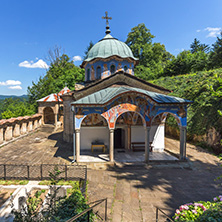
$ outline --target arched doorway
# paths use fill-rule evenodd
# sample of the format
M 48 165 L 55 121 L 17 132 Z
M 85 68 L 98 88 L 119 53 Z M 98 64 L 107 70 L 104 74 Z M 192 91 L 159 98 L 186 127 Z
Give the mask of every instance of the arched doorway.
M 145 131 L 144 129 L 145 121 L 142 116 L 138 113 L 133 111 L 129 111 L 121 114 L 117 119 L 115 124 L 114 139 L 114 143 L 115 161 L 120 162 L 143 162 L 144 160 L 145 148 Z M 134 144 L 138 144 L 137 149 L 134 149 Z
M 108 124 L 105 118 L 100 115 L 101 114 L 95 113 L 91 113 L 93 114 L 89 114 L 82 120 L 81 124 L 80 133 L 80 162 L 98 162 L 109 161 L 109 133 Z
M 155 160 L 174 160 L 179 159 L 180 151 L 180 128 L 179 130 L 180 121 L 178 117 L 174 114 L 166 112 L 158 115 L 152 120 L 151 126 L 150 139 L 152 143 L 154 153 L 159 151 L 159 154 L 154 157 L 151 156 L 151 158 L 155 158 Z M 169 132 L 172 132 L 171 136 L 172 135 L 178 139 L 177 143 L 171 138 L 170 140 L 169 136 Z M 173 126 L 173 128 L 170 127 Z
M 44 119 L 44 123 L 47 124 L 55 124 L 55 116 L 52 108 L 50 107 L 46 107 L 43 111 Z

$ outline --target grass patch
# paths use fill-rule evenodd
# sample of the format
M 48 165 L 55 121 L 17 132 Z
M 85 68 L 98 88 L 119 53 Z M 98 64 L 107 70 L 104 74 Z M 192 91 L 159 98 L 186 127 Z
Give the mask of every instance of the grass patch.
M 71 185 L 73 187 L 79 186 L 79 181 L 68 181 L 62 180 L 57 183 L 55 184 L 58 185 Z M 51 181 L 49 180 L 44 180 L 40 182 L 39 181 L 39 185 L 51 185 Z
M 24 185 L 28 184 L 29 181 L 27 180 L 0 180 L 0 185 Z

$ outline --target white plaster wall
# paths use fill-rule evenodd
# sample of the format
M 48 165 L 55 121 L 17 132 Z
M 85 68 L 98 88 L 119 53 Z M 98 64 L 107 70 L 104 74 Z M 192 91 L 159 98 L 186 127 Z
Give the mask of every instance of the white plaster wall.
M 131 142 L 145 142 L 145 131 L 143 126 L 131 126 Z
M 153 142 L 152 145 L 154 146 L 153 150 L 156 151 L 163 151 L 165 146 L 164 139 L 165 133 L 164 124 L 160 125 L 155 125 L 151 126 L 150 137 L 152 142 Z
M 165 134 L 164 125 L 153 125 L 152 127 L 151 125 L 150 136 L 150 141 L 154 142 L 151 144 L 154 146 L 153 149 L 155 151 L 163 151 L 165 146 L 164 139 Z M 131 126 L 131 142 L 145 142 L 145 131 L 143 126 Z
M 96 140 L 98 140 L 104 143 L 107 147 L 108 150 L 109 148 L 109 131 L 108 127 L 81 127 L 80 132 L 80 151 L 83 150 L 91 150 L 91 143 Z

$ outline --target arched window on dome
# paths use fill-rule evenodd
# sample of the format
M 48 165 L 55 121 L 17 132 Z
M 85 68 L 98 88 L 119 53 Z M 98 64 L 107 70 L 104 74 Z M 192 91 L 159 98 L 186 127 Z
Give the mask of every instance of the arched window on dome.
M 115 65 L 111 65 L 110 70 L 111 74 L 114 74 L 116 70 L 116 69 Z
M 101 79 L 101 67 L 99 65 L 96 69 L 96 77 L 97 79 Z
M 87 72 L 87 81 L 91 80 L 90 79 L 90 69 L 88 67 Z
M 124 69 L 125 73 L 126 72 L 128 68 L 125 64 Z

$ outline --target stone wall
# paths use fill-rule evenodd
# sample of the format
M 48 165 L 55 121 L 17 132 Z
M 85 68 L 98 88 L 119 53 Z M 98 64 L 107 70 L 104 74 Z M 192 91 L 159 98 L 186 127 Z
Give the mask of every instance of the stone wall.
M 42 115 L 40 114 L 36 114 L 32 116 L 17 117 L 17 118 L 4 119 L 0 120 L 0 145 L 5 143 L 18 137 L 22 135 L 28 134 L 30 132 L 36 129 L 42 125 Z
M 205 133 L 207 134 L 201 135 L 193 135 L 189 134 L 189 131 L 187 134 L 187 139 L 188 141 L 205 143 L 207 145 L 213 148 L 213 150 L 217 153 L 221 153 L 222 151 L 222 147 L 221 143 L 222 135 L 218 132 L 217 132 L 215 128 L 211 128 Z M 179 128 L 175 128 L 170 126 L 166 126 L 166 135 L 168 135 L 174 138 L 179 139 L 179 137 L 180 133 Z

